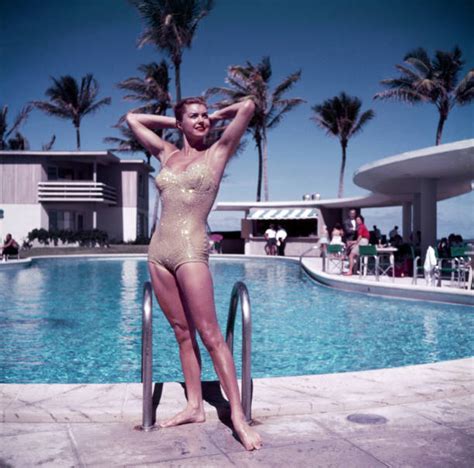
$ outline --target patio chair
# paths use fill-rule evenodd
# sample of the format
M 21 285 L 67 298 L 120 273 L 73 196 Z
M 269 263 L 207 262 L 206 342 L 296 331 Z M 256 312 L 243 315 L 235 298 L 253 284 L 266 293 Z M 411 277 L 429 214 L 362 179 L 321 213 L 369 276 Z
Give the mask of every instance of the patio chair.
M 376 245 L 370 245 L 364 246 L 359 246 L 359 277 L 364 276 L 364 277 L 371 273 L 375 275 L 377 281 L 379 281 L 379 258 L 377 252 Z M 371 268 L 370 262 L 371 257 L 374 261 Z
M 345 246 L 342 244 L 328 244 L 326 254 L 326 272 L 330 273 L 331 267 L 335 267 L 337 272 L 340 274 L 342 273 L 344 261 L 346 257 L 345 254 Z
M 423 278 L 424 275 L 424 267 L 425 266 L 421 265 L 420 259 L 421 261 L 421 255 L 416 255 L 415 249 L 412 245 L 411 247 L 411 251 L 413 263 L 413 273 L 412 284 L 417 284 L 417 281 L 419 273 L 420 273 Z M 435 247 L 435 253 L 437 253 L 437 249 Z
M 451 258 L 440 258 L 439 256 L 437 247 L 434 247 L 435 254 L 437 261 L 437 265 L 435 269 L 435 273 L 437 277 L 437 286 L 440 287 L 443 275 L 449 275 L 451 287 L 453 286 L 456 280 L 460 286 L 461 281 L 460 274 L 461 276 L 460 265 L 466 265 L 465 261 L 461 259 L 466 251 L 465 247 L 455 247 L 451 248 Z M 413 277 L 412 284 L 417 284 L 418 272 L 421 271 L 424 277 L 424 266 L 420 264 L 421 256 L 414 257 L 413 266 Z M 463 274 L 465 278 L 468 274 L 468 269 L 466 269 L 467 273 Z M 470 259 L 468 258 L 467 264 L 469 264 Z M 458 257 L 452 255 L 457 253 Z
M 457 246 L 455 247 L 451 247 L 450 251 L 452 263 L 452 282 L 457 278 L 457 285 L 462 288 L 466 287 L 466 281 L 468 284 L 468 290 L 472 281 L 472 274 L 471 259 L 466 253 L 466 246 Z M 469 278 L 471 279 L 469 283 Z

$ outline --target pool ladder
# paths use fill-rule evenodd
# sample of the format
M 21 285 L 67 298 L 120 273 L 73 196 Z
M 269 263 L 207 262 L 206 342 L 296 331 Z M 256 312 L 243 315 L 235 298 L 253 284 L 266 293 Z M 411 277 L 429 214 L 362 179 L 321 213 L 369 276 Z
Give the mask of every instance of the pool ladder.
M 302 253 L 299 257 L 299 262 L 301 269 L 302 267 L 302 262 L 305 256 L 314 250 L 319 250 L 321 251 L 322 265 L 322 271 L 324 272 L 326 269 L 326 253 L 325 249 L 320 250 L 322 248 L 318 245 L 314 245 L 309 248 Z
M 251 413 L 253 386 L 251 375 L 251 312 L 250 301 L 247 286 L 242 282 L 238 281 L 234 285 L 231 295 L 226 331 L 226 342 L 233 355 L 234 330 L 237 307 L 240 300 L 242 317 L 242 373 L 241 396 L 244 413 L 247 421 L 251 423 Z M 143 394 L 142 425 L 136 429 L 147 432 L 158 429 L 154 424 L 153 409 L 153 388 L 152 367 L 153 362 L 152 351 L 152 290 L 151 283 L 147 281 L 144 285 L 142 308 L 142 370 Z

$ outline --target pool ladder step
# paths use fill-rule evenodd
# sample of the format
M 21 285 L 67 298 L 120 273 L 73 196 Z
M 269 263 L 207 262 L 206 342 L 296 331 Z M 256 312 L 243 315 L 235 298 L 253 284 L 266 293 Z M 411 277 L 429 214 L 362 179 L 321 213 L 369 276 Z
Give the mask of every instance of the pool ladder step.
M 226 342 L 233 355 L 234 329 L 238 303 L 241 303 L 242 325 L 242 376 L 241 393 L 242 405 L 246 419 L 250 424 L 253 392 L 253 384 L 251 374 L 251 336 L 252 332 L 250 299 L 247 287 L 243 282 L 239 281 L 234 284 L 231 295 L 226 330 Z M 142 314 L 142 371 L 143 395 L 142 424 L 135 429 L 147 432 L 158 429 L 154 424 L 153 405 L 153 383 L 152 368 L 153 364 L 152 345 L 153 340 L 152 325 L 152 290 L 151 283 L 147 281 L 144 285 L 143 291 Z

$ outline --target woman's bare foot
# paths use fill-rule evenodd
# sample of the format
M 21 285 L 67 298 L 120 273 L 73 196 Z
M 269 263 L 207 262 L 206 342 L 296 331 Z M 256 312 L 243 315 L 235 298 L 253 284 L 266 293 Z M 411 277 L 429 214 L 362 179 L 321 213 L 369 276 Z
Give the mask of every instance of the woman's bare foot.
M 175 426 L 184 424 L 197 423 L 201 423 L 205 421 L 205 414 L 202 406 L 198 408 L 188 405 L 184 410 L 176 415 L 170 419 L 160 423 L 159 426 L 163 428 Z
M 234 430 L 241 442 L 247 451 L 257 450 L 262 447 L 262 440 L 259 434 L 250 426 L 242 418 L 237 421 L 232 420 L 233 424 Z

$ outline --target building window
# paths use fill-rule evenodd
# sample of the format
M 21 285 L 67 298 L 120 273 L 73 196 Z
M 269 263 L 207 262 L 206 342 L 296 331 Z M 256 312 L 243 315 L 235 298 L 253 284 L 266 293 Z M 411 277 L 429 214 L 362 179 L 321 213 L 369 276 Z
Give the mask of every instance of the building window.
M 49 230 L 75 230 L 75 213 L 70 211 L 54 210 L 48 211 L 49 219 Z
M 47 169 L 47 174 L 48 180 L 52 181 L 59 180 L 74 180 L 74 169 L 70 168 L 61 167 L 55 166 L 48 166 Z
M 59 179 L 58 178 L 58 168 L 55 166 L 48 166 L 47 169 L 47 176 L 48 180 L 52 180 L 51 181 Z

